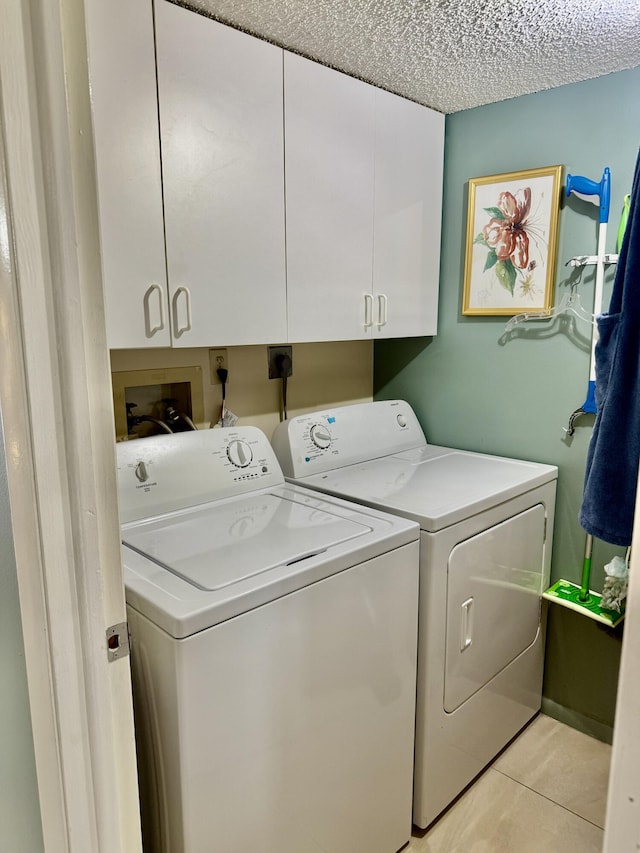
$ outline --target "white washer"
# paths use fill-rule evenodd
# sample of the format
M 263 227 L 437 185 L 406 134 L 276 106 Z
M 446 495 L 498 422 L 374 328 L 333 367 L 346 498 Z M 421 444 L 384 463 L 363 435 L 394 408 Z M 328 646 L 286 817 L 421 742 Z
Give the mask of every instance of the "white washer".
M 410 839 L 415 710 L 419 525 L 285 483 L 269 442 L 258 429 L 247 427 L 151 437 L 117 445 L 124 567 L 130 634 L 145 849 L 157 853 L 247 853 L 349 853 L 359 850 L 393 853 Z
M 356 405 L 300 416 L 279 424 L 271 440 L 287 480 L 418 521 L 421 526 L 419 646 L 413 823 L 427 827 L 540 709 L 544 650 L 541 592 L 548 586 L 557 471 L 551 466 L 428 445 L 412 408 L 405 402 L 395 400 Z

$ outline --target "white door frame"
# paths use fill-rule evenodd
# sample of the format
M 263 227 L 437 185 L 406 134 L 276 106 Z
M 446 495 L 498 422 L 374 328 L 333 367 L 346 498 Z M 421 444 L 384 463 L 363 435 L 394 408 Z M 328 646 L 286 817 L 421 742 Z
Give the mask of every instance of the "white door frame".
M 640 493 L 636 503 L 630 567 L 630 573 L 618 688 L 604 839 L 603 853 L 623 853 L 640 850 L 640 681 L 638 674 L 640 655 Z
M 141 848 L 129 658 L 108 662 L 105 628 L 126 620 L 120 553 L 109 359 L 105 335 L 83 0 L 3 0 L 0 42 L 0 385 L 9 490 L 44 842 L 47 853 L 134 853 Z

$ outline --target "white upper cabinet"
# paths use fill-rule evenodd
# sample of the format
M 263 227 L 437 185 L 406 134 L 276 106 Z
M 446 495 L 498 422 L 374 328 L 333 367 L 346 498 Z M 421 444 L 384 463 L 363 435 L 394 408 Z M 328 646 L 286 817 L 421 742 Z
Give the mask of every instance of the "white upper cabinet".
M 168 274 L 174 346 L 238 345 L 286 340 L 286 314 L 282 70 L 283 52 L 279 48 L 165 1 L 157 0 L 156 13 L 157 69 Z
M 111 348 L 193 347 L 431 335 L 436 333 L 442 196 L 444 116 L 164 0 L 86 0 L 89 56 L 108 343 Z
M 285 51 L 285 102 L 288 336 L 290 341 L 312 341 L 356 339 L 370 336 L 373 310 L 372 267 L 374 136 L 374 89 L 364 83 Z
M 436 335 L 437 326 L 442 204 L 444 129 L 444 115 L 377 88 L 375 94 L 376 130 L 375 161 L 375 204 L 373 250 L 373 291 L 376 302 L 375 309 L 374 335 L 381 337 Z
M 285 131 L 287 235 L 288 330 L 290 341 L 352 339 L 428 335 L 436 333 L 437 319 L 444 132 L 444 116 L 433 111 L 285 51 Z
M 86 5 L 90 76 L 99 205 L 99 218 L 108 343 L 112 348 L 169 346 L 170 342 L 167 301 L 161 183 L 152 10 L 151 3 L 126 0 L 89 0 Z

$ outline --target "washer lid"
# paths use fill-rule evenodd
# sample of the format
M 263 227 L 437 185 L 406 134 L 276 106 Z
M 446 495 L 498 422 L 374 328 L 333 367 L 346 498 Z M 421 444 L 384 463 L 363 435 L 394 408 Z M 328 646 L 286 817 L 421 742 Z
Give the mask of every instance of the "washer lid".
M 307 505 L 269 493 L 263 493 L 216 505 L 202 506 L 153 520 L 142 522 L 123 530 L 122 543 L 201 590 L 216 591 L 282 565 L 288 566 L 323 552 L 339 544 L 371 532 L 371 527 L 335 514 L 326 509 Z
M 556 478 L 558 469 L 554 466 L 428 445 L 423 447 L 296 480 L 300 484 L 398 514 L 418 521 L 424 531 L 435 532 Z
M 177 640 L 183 639 L 350 568 L 356 568 L 384 553 L 411 546 L 401 559 L 414 560 L 417 572 L 419 526 L 413 521 L 318 494 L 298 486 L 286 484 L 277 487 L 129 523 L 122 527 L 122 553 L 127 603 Z

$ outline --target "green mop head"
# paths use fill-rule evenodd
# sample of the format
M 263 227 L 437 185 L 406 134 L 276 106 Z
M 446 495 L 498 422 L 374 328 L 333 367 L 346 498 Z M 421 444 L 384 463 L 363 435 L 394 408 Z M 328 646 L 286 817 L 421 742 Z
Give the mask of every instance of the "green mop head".
M 620 623 L 624 617 L 624 607 L 620 613 L 602 606 L 602 596 L 590 589 L 586 601 L 581 601 L 581 590 L 580 586 L 565 580 L 559 580 L 543 593 L 543 598 L 563 605 L 610 627 L 614 627 Z

